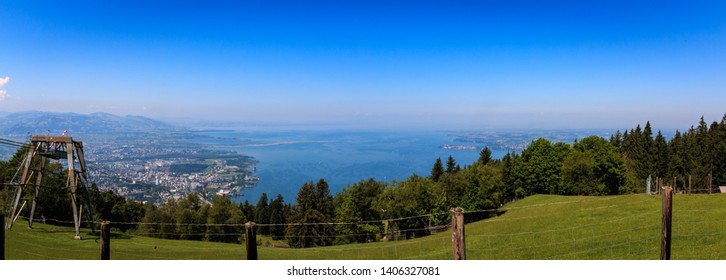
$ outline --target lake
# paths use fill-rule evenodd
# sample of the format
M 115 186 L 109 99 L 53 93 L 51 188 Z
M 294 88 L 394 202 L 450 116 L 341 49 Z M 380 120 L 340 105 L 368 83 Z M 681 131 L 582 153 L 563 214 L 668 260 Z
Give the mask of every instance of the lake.
M 483 145 L 456 141 L 454 134 L 447 132 L 322 132 L 309 131 L 299 132 L 254 132 L 232 131 L 209 131 L 197 133 L 203 137 L 194 140 L 207 148 L 233 150 L 245 155 L 253 156 L 257 161 L 256 174 L 260 179 L 259 183 L 253 187 L 244 191 L 244 195 L 236 198 L 239 201 L 247 200 L 254 205 L 264 191 L 271 198 L 281 193 L 287 202 L 294 204 L 298 189 L 306 182 L 324 179 L 329 183 L 331 192 L 335 194 L 346 186 L 365 179 L 372 178 L 381 181 L 403 180 L 415 173 L 424 176 L 428 176 L 437 157 L 445 163 L 450 154 L 463 167 L 476 161 Z M 477 149 L 469 150 L 444 149 L 441 145 L 476 145 Z M 507 151 L 493 149 L 492 158 L 501 158 Z

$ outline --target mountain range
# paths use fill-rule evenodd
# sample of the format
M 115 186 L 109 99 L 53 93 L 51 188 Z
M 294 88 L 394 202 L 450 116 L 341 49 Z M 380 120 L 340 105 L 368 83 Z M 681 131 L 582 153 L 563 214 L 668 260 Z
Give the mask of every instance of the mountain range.
M 141 116 L 135 116 L 131 115 L 121 116 L 101 112 L 89 114 L 44 112 L 36 111 L 24 111 L 26 112 L 6 113 L 0 114 L 0 132 L 5 135 L 43 135 L 47 134 L 54 135 L 58 135 L 67 130 L 71 133 L 76 134 L 109 134 L 143 132 L 178 131 L 184 130 L 183 128 Z

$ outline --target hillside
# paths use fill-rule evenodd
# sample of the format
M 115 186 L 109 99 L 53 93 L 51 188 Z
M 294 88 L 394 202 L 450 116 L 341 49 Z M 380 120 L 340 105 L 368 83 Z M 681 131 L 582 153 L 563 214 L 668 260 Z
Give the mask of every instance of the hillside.
M 536 195 L 505 206 L 501 209 L 506 212 L 500 216 L 466 225 L 467 251 L 468 259 L 658 259 L 660 250 L 660 222 L 661 200 L 659 196 L 637 195 L 598 197 L 571 197 Z M 723 218 L 726 214 L 726 195 L 676 195 L 674 199 L 672 259 L 726 259 L 726 227 Z M 426 237 L 396 242 L 382 242 L 302 249 L 259 247 L 259 259 L 449 259 L 451 254 L 450 230 Z M 98 237 L 87 236 L 81 241 L 72 240 L 72 229 L 36 223 L 35 229 L 29 230 L 19 222 L 17 226 L 6 233 L 6 255 L 8 259 L 98 259 Z M 111 241 L 111 259 L 243 259 L 246 253 L 243 245 L 190 241 L 165 240 L 139 236 L 116 234 Z
M 29 111 L 23 112 L 12 113 L 5 115 L 0 115 L 0 131 L 6 135 L 24 135 L 29 133 L 34 135 L 59 134 L 67 129 L 75 135 L 100 134 L 122 134 L 130 132 L 144 132 L 173 131 L 181 129 L 175 126 L 141 116 L 118 116 L 106 113 L 81 114 L 73 113 L 56 113 L 48 112 Z

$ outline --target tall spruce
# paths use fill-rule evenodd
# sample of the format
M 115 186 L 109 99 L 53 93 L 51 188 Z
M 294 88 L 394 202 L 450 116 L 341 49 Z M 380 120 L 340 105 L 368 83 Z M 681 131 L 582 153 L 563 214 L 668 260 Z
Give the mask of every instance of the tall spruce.
M 454 158 L 450 155 L 447 160 L 446 165 L 446 173 L 456 173 L 457 169 L 457 164 Z
M 288 243 L 291 247 L 303 248 L 306 247 L 331 245 L 333 238 L 333 226 L 326 224 L 333 221 L 334 209 L 333 200 L 329 190 L 328 184 L 325 180 L 321 179 L 316 183 L 310 182 L 303 185 L 297 195 L 297 204 L 294 205 L 288 217 L 289 226 L 286 230 L 286 236 Z
M 263 192 L 255 208 L 255 223 L 260 224 L 270 224 L 270 211 L 268 203 L 268 199 L 267 194 Z M 259 234 L 266 235 L 270 235 L 270 228 L 266 226 L 261 226 L 256 228 Z
M 440 178 L 444 173 L 443 163 L 442 162 L 440 158 L 437 158 L 432 168 L 431 173 L 430 179 L 435 182 L 438 182 Z
M 276 198 L 270 202 L 269 209 L 269 222 L 271 225 L 269 230 L 269 234 L 271 235 L 273 240 L 279 240 L 284 239 L 285 231 L 285 226 L 281 225 L 287 223 L 287 215 L 284 203 L 284 199 L 282 195 L 278 194 Z
M 654 141 L 653 146 L 653 163 L 654 161 L 653 170 L 653 176 L 663 178 L 671 176 L 671 173 L 669 161 L 671 160 L 669 153 L 667 144 L 665 138 L 659 130 L 658 133 Z
M 686 142 L 680 131 L 677 130 L 673 138 L 669 141 L 668 146 L 668 151 L 670 159 L 669 163 L 669 167 L 670 173 L 667 178 L 669 179 L 673 177 L 686 178 L 688 173 L 687 152 Z
M 492 153 L 491 149 L 487 146 L 486 146 L 480 151 L 480 155 L 478 160 L 481 164 L 485 165 L 489 163 L 492 160 L 492 156 L 491 158 Z

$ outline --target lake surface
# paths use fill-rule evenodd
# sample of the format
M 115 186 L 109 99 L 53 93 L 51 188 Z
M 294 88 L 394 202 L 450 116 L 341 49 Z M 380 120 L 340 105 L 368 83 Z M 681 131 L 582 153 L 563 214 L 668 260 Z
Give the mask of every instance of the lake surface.
M 424 176 L 428 176 L 437 157 L 445 163 L 450 154 L 463 167 L 477 161 L 482 143 L 457 142 L 454 134 L 445 132 L 267 132 L 212 131 L 198 133 L 204 137 L 193 140 L 209 148 L 231 150 L 254 157 L 259 161 L 256 168 L 256 174 L 260 179 L 259 183 L 252 188 L 246 189 L 243 196 L 235 198 L 239 201 L 247 200 L 254 205 L 264 191 L 271 198 L 281 193 L 286 201 L 294 204 L 298 189 L 306 182 L 317 181 L 322 178 L 327 181 L 333 194 L 339 192 L 344 187 L 364 179 L 373 178 L 380 181 L 404 180 L 415 173 Z M 464 150 L 444 149 L 440 146 L 445 145 L 476 145 L 478 149 Z M 493 150 L 492 158 L 500 158 L 507 152 L 502 150 Z

